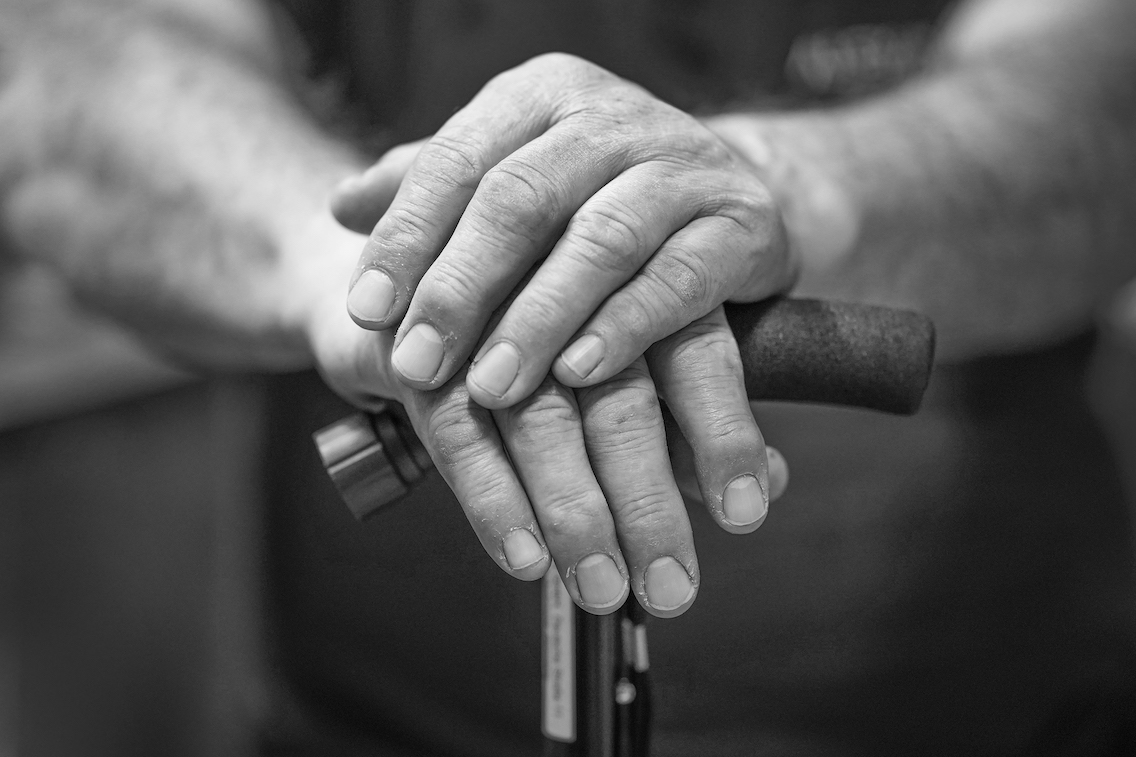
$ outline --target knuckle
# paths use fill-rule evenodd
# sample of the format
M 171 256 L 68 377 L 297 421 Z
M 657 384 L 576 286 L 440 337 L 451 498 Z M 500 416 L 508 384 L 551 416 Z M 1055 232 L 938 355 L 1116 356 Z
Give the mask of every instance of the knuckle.
M 418 161 L 425 174 L 435 180 L 439 177 L 444 177 L 450 184 L 466 189 L 473 189 L 487 170 L 482 157 L 483 149 L 471 138 L 461 138 L 439 131 L 422 149 Z
M 597 460 L 596 465 L 605 470 L 615 470 L 621 466 L 639 459 L 644 454 L 651 452 L 653 447 L 660 444 L 663 432 L 660 425 L 641 418 L 625 418 L 622 426 L 608 426 L 608 433 L 604 434 L 595 429 L 589 429 L 588 438 L 589 451 Z
M 560 74 L 569 73 L 582 73 L 594 75 L 596 72 L 603 71 L 600 67 L 580 57 L 565 52 L 549 52 L 535 56 L 523 65 L 539 72 Z
M 553 542 L 562 541 L 578 536 L 581 531 L 592 532 L 597 518 L 606 506 L 598 492 L 582 484 L 568 484 L 558 489 L 555 493 L 536 504 L 541 513 L 541 527 L 547 539 Z
M 517 493 L 515 482 L 493 456 L 491 421 L 485 414 L 470 413 L 464 393 L 455 391 L 448 399 L 434 406 L 433 412 L 427 416 L 423 438 L 439 470 L 452 486 L 459 482 L 463 505 L 468 509 L 488 515 L 500 510 L 502 504 L 515 500 Z
M 490 434 L 487 427 L 488 418 L 469 412 L 468 403 L 459 392 L 455 392 L 438 404 L 430 415 L 426 425 L 426 441 L 442 467 L 452 469 L 481 456 L 476 454 Z
M 550 387 L 548 381 L 527 400 L 505 411 L 514 444 L 524 444 L 537 451 L 555 447 L 578 434 L 580 415 L 577 406 L 559 389 Z
M 560 524 L 563 529 L 578 528 L 582 522 L 586 523 L 594 519 L 596 515 L 606 509 L 606 504 L 601 493 L 591 481 L 581 477 L 579 481 L 574 480 L 564 481 L 553 490 L 546 492 L 540 503 L 543 516 L 551 516 L 550 521 Z
M 621 528 L 642 533 L 673 532 L 674 516 L 674 501 L 671 493 L 663 485 L 655 484 L 649 486 L 635 497 L 619 504 L 619 516 Z
M 608 201 L 591 208 L 574 219 L 568 232 L 575 241 L 578 249 L 577 254 L 584 258 L 587 263 L 604 271 L 624 277 L 634 274 L 642 264 L 642 257 L 648 245 L 643 221 L 639 215 L 620 203 Z
M 654 427 L 659 408 L 657 395 L 653 387 L 635 379 L 622 378 L 622 374 L 589 392 L 592 403 L 588 418 L 589 427 L 601 433 L 624 432 L 647 426 Z
M 664 322 L 666 315 L 664 304 L 650 288 L 641 286 L 629 286 L 615 295 L 610 302 L 610 307 L 606 307 L 602 324 L 596 324 L 597 329 L 620 335 L 621 341 L 633 345 L 643 345 L 650 344 L 659 324 Z
M 618 460 L 651 450 L 652 446 L 658 444 L 662 430 L 659 400 L 653 385 L 647 385 L 640 381 L 616 378 L 589 393 L 586 429 L 589 448 L 596 454 L 611 460 Z
M 625 334 L 630 341 L 636 344 L 651 343 L 660 327 L 666 325 L 672 320 L 670 314 L 673 310 L 673 296 L 665 296 L 670 290 L 653 283 L 649 277 L 645 285 L 641 284 L 626 288 L 621 294 L 621 305 L 617 319 L 621 333 Z
M 546 55 L 540 55 L 499 73 L 488 80 L 475 100 L 498 108 L 504 103 L 510 103 L 539 111 L 546 102 L 548 93 L 558 88 L 554 79 L 559 76 L 560 69 L 549 60 L 545 60 Z
M 758 239 L 769 239 L 778 233 L 780 217 L 772 198 L 766 190 L 762 189 L 756 191 L 732 193 L 724 204 L 720 214 L 737 224 L 746 236 Z
M 558 68 L 567 65 L 574 65 L 583 61 L 577 57 L 567 53 L 559 52 L 554 51 L 540 54 L 530 59 L 526 65 L 538 68 Z
M 416 291 L 416 296 L 428 310 L 436 310 L 462 314 L 462 320 L 470 321 L 475 314 L 469 312 L 471 308 L 478 314 L 486 303 L 486 293 L 476 285 L 482 279 L 478 271 L 471 267 L 468 271 L 461 261 L 448 258 L 440 258 L 435 261 L 421 281 Z
M 479 202 L 484 204 L 487 217 L 496 225 L 507 226 L 510 232 L 536 241 L 541 238 L 550 220 L 559 217 L 563 201 L 549 176 L 531 164 L 516 160 L 505 160 L 487 172 L 478 186 L 477 194 Z
M 722 371 L 740 372 L 741 364 L 737 346 L 732 332 L 718 324 L 700 320 L 692 323 L 675 334 L 669 341 L 669 351 L 673 359 Z
M 621 112 L 625 109 L 617 103 L 630 90 L 639 88 L 628 86 L 615 86 L 623 81 L 611 72 L 589 61 L 567 53 L 554 52 L 536 56 L 518 68 L 518 73 L 530 82 L 540 82 L 548 94 L 555 109 L 563 117 L 578 116 L 588 113 L 599 114 Z M 605 93 L 605 97 L 595 97 L 601 91 Z
M 722 399 L 737 397 L 743 404 L 744 386 L 743 367 L 738 349 L 731 332 L 723 328 L 709 326 L 701 322 L 694 322 L 651 349 L 649 359 L 651 365 L 658 373 L 664 396 L 670 401 L 681 397 L 698 398 L 699 412 L 714 415 L 730 404 Z
M 484 521 L 502 513 L 504 503 L 515 500 L 518 492 L 506 476 L 501 474 L 488 465 L 481 455 L 463 458 L 454 464 L 450 470 L 450 478 L 462 478 L 462 504 L 478 516 L 473 528 L 480 530 L 479 525 L 487 525 Z
M 756 448 L 761 442 L 761 437 L 753 418 L 747 409 L 737 409 L 717 408 L 706 418 L 706 439 L 713 444 L 731 448 L 741 446 L 749 448 Z
M 700 256 L 676 245 L 665 255 L 659 256 L 645 272 L 652 284 L 654 289 L 670 300 L 672 305 L 676 305 L 684 310 L 698 310 L 709 301 L 712 272 L 704 259 Z
M 367 252 L 377 261 L 388 257 L 388 250 L 397 250 L 416 249 L 431 236 L 431 224 L 419 211 L 415 206 L 403 203 L 398 203 L 390 208 L 380 221 L 367 245 Z
M 554 447 L 558 439 L 566 428 L 579 422 L 579 415 L 576 409 L 568 403 L 549 401 L 543 398 L 537 401 L 529 403 L 516 414 L 512 427 L 521 440 L 534 444 L 539 448 Z
M 511 305 L 507 315 L 500 323 L 500 328 L 512 338 L 527 345 L 535 352 L 557 346 L 553 342 L 566 337 L 565 324 L 571 322 L 579 306 L 578 290 L 570 286 L 542 286 L 529 288 Z

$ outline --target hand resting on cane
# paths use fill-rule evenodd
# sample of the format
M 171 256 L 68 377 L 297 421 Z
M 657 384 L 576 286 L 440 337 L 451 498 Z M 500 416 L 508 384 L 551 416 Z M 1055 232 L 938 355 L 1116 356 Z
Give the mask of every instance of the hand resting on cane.
M 405 382 L 424 390 L 441 384 L 453 392 L 452 369 L 463 364 L 483 325 L 495 336 L 516 326 L 533 325 L 524 341 L 546 350 L 531 376 L 542 382 L 534 398 L 514 392 L 512 402 L 487 402 L 475 375 L 487 364 L 483 358 L 465 374 L 465 389 L 482 406 L 525 408 L 563 383 L 575 383 L 582 408 L 595 396 L 610 398 L 610 409 L 601 415 L 611 430 L 648 422 L 651 447 L 666 449 L 654 393 L 665 400 L 691 448 L 701 496 L 718 522 L 729 531 L 746 532 L 759 526 L 767 511 L 770 487 L 764 444 L 745 397 L 737 349 L 719 306 L 736 269 L 750 270 L 750 294 L 764 297 L 791 282 L 792 270 L 768 194 L 731 153 L 698 123 L 602 70 L 569 56 L 545 56 L 495 80 L 429 142 L 397 146 L 367 172 L 342 184 L 332 204 L 338 219 L 357 231 L 374 226 L 348 303 L 354 319 L 369 329 L 396 326 L 406 310 L 391 363 L 405 380 L 407 365 L 429 363 L 430 380 Z M 697 583 L 693 544 L 671 471 L 665 466 L 640 464 L 625 454 L 615 466 L 604 463 L 604 453 L 618 454 L 617 432 L 594 433 L 585 417 L 586 448 L 612 516 L 574 502 L 576 486 L 570 482 L 557 494 L 524 484 L 531 496 L 553 500 L 532 504 L 541 523 L 556 523 L 558 534 L 543 533 L 560 564 L 576 565 L 580 536 L 622 549 L 635 576 L 672 556 Z M 529 195 L 484 189 L 509 171 L 509 157 L 491 164 L 516 138 L 515 106 L 535 92 L 556 92 L 565 81 L 575 81 L 588 111 L 543 134 L 531 123 L 534 175 L 557 176 L 572 186 Z M 647 260 L 654 260 L 618 295 L 606 303 L 606 341 L 621 347 L 585 378 L 556 369 L 557 382 L 546 379 L 555 338 L 540 327 L 585 321 L 591 311 L 562 312 L 558 308 L 617 287 Z M 658 194 L 645 200 L 640 227 L 630 232 L 665 249 L 608 249 L 582 239 L 607 222 L 612 204 L 644 203 L 638 193 L 651 184 Z M 543 218 L 543 235 L 556 234 L 556 214 L 578 210 L 577 234 L 566 233 L 544 264 L 524 279 L 541 247 L 554 241 L 511 232 Z M 703 289 L 707 296 L 677 300 L 655 290 L 660 281 L 675 282 L 657 266 L 677 266 L 712 277 L 683 285 L 688 294 Z M 458 142 L 485 148 L 466 162 L 484 166 L 486 174 L 455 176 L 452 151 Z M 580 164 L 562 145 L 585 136 L 594 128 L 596 151 Z M 436 281 L 441 245 L 454 260 L 447 284 Z M 549 208 L 555 194 L 575 194 L 585 208 Z M 630 148 L 648 134 L 657 140 L 655 152 L 637 157 Z M 412 300 L 433 299 L 415 335 Z M 433 337 L 455 333 L 450 324 L 466 329 L 451 350 Z M 622 108 L 636 120 L 604 122 L 604 110 Z M 655 613 L 676 603 L 650 601 L 646 580 L 641 599 Z M 496 410 L 500 430 L 525 428 Z M 774 457 L 773 479 L 783 482 L 787 471 L 781 458 Z M 683 128 L 671 130 L 653 123 L 660 112 Z M 627 169 L 605 187 L 616 160 L 627 161 Z M 515 462 L 525 466 L 525 452 L 504 440 Z M 675 593 L 686 595 L 683 576 L 673 570 Z M 610 276 L 615 256 L 623 256 L 624 274 Z M 574 269 L 570 261 L 580 252 L 592 256 Z M 648 353 L 649 372 L 638 354 L 657 341 Z M 628 315 L 635 302 L 656 303 Z M 645 327 L 639 333 L 624 327 L 629 321 Z M 483 268 L 489 250 L 500 253 Z M 506 237 L 513 249 L 492 243 Z M 485 520 L 470 516 L 476 530 Z M 438 373 L 435 358 L 448 367 Z

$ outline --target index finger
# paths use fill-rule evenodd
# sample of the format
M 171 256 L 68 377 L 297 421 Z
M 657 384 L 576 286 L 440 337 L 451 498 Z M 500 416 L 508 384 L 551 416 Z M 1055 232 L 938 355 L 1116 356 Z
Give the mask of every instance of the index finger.
M 496 426 L 489 412 L 470 402 L 464 386 L 464 377 L 460 375 L 437 392 L 408 391 L 406 408 L 417 433 L 424 443 L 435 465 L 454 493 L 487 554 L 506 572 L 523 580 L 534 580 L 544 575 L 550 563 L 550 555 L 527 494 L 505 450 Z
M 510 153 L 547 129 L 550 110 L 544 88 L 517 85 L 504 73 L 487 84 L 470 104 L 451 117 L 441 129 L 423 145 L 385 212 L 372 231 L 350 283 L 349 310 L 358 324 L 369 329 L 387 329 L 396 325 L 404 315 L 418 281 L 450 238 L 465 208 L 487 171 Z

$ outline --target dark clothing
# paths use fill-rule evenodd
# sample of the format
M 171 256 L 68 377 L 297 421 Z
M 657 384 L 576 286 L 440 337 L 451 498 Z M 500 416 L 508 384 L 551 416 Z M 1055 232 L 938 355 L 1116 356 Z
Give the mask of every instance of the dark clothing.
M 357 0 L 277 0 L 301 27 L 309 48 L 309 73 L 338 81 L 359 117 L 397 142 L 429 136 L 457 109 L 466 104 L 492 76 L 542 53 L 556 51 L 577 54 L 641 85 L 659 97 L 687 111 L 715 111 L 734 106 L 801 103 L 861 95 L 884 87 L 913 72 L 931 29 L 950 2 L 946 0 L 626 0 L 436 0 L 432 2 Z
M 938 369 L 920 415 L 906 419 L 844 409 L 766 405 L 757 417 L 765 435 L 791 461 L 793 482 L 758 533 L 740 537 L 720 531 L 700 508 L 691 509 L 703 580 L 697 603 L 681 618 L 650 623 L 657 755 L 1098 755 L 1131 753 L 1136 705 L 1136 604 L 1131 525 L 1110 456 L 1081 395 L 1090 338 L 1047 350 Z M 539 750 L 539 587 L 508 578 L 486 557 L 445 485 L 435 475 L 409 499 L 364 526 L 357 525 L 323 476 L 314 451 L 294 442 L 345 410 L 310 378 L 280 381 L 273 467 L 295 475 L 273 480 L 270 544 L 276 659 L 289 693 L 265 745 L 271 754 L 533 755 Z M 816 94 L 835 98 L 879 85 L 855 76 L 811 77 L 808 61 L 782 64 L 802 32 L 882 19 L 890 23 L 932 22 L 944 3 L 722 2 L 686 0 L 570 3 L 462 1 L 413 4 L 339 3 L 328 16 L 347 40 L 336 45 L 312 32 L 323 71 L 354 63 L 348 87 L 398 139 L 428 134 L 492 74 L 547 49 L 577 52 L 690 109 L 769 94 L 797 99 L 818 83 L 844 87 Z M 402 24 L 383 28 L 362 26 L 365 15 Z

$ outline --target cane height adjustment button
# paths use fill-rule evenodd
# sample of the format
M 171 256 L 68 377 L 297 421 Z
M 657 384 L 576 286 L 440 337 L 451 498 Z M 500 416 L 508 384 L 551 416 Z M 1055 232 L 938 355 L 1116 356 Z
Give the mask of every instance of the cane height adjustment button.
M 385 405 L 374 414 L 354 413 L 316 432 L 313 437 L 327 472 L 352 513 L 361 521 L 404 496 L 411 485 L 420 480 L 431 466 L 429 456 L 406 422 Z

